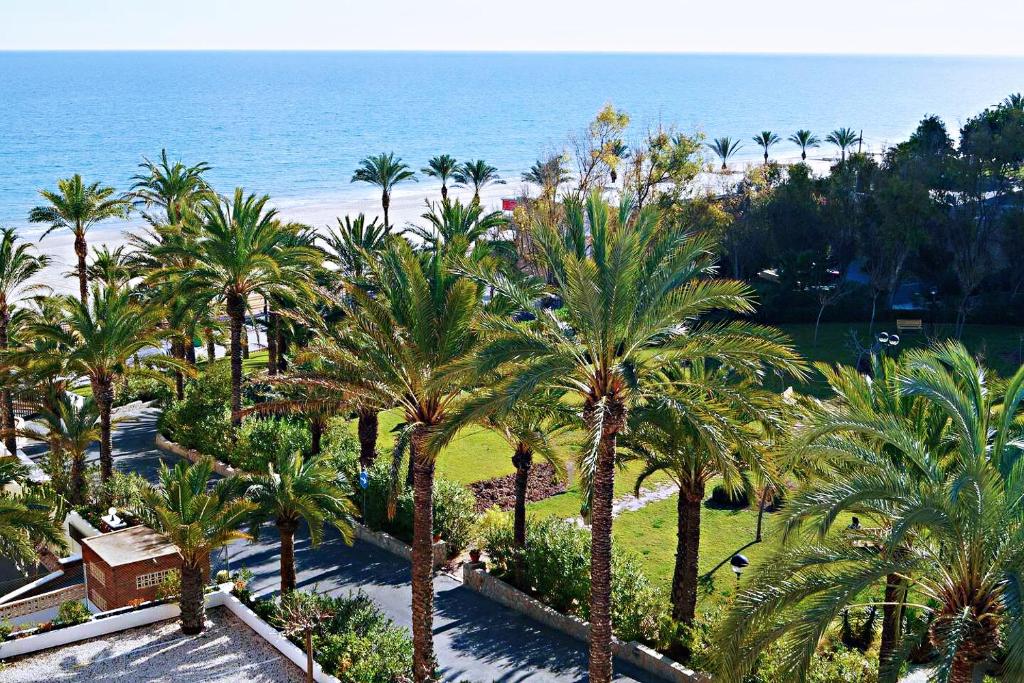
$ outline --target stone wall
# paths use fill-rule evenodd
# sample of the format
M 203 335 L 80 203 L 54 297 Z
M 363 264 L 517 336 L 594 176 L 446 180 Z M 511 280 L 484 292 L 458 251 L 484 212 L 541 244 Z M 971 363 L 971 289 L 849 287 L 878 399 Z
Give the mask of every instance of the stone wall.
M 158 432 L 155 438 L 155 445 L 159 449 L 194 462 L 201 460 L 205 456 L 197 450 L 189 449 L 167 439 Z M 213 471 L 226 478 L 230 478 L 238 475 L 238 470 L 224 462 L 218 460 L 214 460 Z
M 32 597 L 14 601 L 0 605 L 0 620 L 24 616 L 59 606 L 63 603 L 70 600 L 81 600 L 85 598 L 85 584 L 77 584 Z
M 386 551 L 410 561 L 412 557 L 412 548 L 400 540 L 382 531 L 375 531 L 355 521 L 354 525 L 356 538 L 380 547 Z M 432 544 L 432 554 L 433 566 L 435 570 L 444 565 L 447 557 L 446 543 L 442 540 Z

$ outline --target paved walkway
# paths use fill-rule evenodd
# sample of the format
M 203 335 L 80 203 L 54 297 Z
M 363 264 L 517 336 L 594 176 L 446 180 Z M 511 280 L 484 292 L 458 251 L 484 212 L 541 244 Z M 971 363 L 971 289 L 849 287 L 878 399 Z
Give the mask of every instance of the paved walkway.
M 451 576 L 440 574 L 435 578 L 434 644 L 443 679 L 450 681 L 587 681 L 585 644 L 523 617 L 471 591 Z M 411 627 L 409 566 L 406 562 L 367 543 L 346 546 L 335 533 L 330 533 L 318 549 L 312 549 L 305 535 L 296 541 L 296 559 L 299 586 L 342 595 L 361 590 L 373 599 L 386 615 L 402 626 Z M 171 464 L 178 459 L 153 448 L 157 411 L 148 410 L 117 425 L 113 446 L 116 468 L 136 472 L 154 480 L 161 460 Z M 274 592 L 279 586 L 279 546 L 273 527 L 266 527 L 257 543 L 239 542 L 214 556 L 214 569 L 246 567 L 254 572 L 253 589 L 258 593 Z M 653 677 L 623 662 L 616 662 L 617 681 L 657 681 Z

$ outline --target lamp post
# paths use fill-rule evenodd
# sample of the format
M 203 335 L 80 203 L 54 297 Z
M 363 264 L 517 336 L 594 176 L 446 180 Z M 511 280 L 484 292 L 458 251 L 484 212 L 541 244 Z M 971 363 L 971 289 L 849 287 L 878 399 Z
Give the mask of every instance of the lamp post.
M 738 584 L 744 570 L 749 566 L 749 561 L 743 554 L 735 554 L 730 560 L 730 565 L 733 572 L 735 573 L 737 582 Z

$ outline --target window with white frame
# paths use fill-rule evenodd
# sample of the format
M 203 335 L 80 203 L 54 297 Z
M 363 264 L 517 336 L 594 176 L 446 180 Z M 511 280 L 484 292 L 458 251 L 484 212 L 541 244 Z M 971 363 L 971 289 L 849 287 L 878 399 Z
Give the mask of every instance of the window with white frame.
M 168 576 L 173 570 L 171 569 L 164 569 L 164 570 L 136 576 L 136 586 L 139 590 L 146 588 L 160 585 Z

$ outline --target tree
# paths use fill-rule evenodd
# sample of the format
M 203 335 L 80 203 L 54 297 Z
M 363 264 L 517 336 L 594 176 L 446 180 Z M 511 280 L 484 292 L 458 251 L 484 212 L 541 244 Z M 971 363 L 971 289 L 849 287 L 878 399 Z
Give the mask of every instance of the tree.
M 523 310 L 536 310 L 535 320 L 518 324 L 503 316 L 484 317 L 480 325 L 486 337 L 473 365 L 478 377 L 497 371 L 507 378 L 491 410 L 502 415 L 536 390 L 561 391 L 579 398 L 587 436 L 579 467 L 584 489 L 590 491 L 589 512 L 592 532 L 590 670 L 591 681 L 611 680 L 611 543 L 612 497 L 617 438 L 626 426 L 628 412 L 644 397 L 652 374 L 672 359 L 696 362 L 705 357 L 754 371 L 764 363 L 799 372 L 802 364 L 775 331 L 743 323 L 701 323 L 700 318 L 713 310 L 740 313 L 752 311 L 748 288 L 740 282 L 712 278 L 714 243 L 708 235 L 687 233 L 683 225 L 662 222 L 659 209 L 651 205 L 636 213 L 628 200 L 613 208 L 594 193 L 584 207 L 568 206 L 564 225 L 539 222 L 532 228 L 541 263 L 553 282 L 552 291 L 564 301 L 557 318 L 553 311 L 536 309 L 536 294 L 506 280 L 494 281 L 494 286 Z
M 48 223 L 50 227 L 42 234 L 44 239 L 52 230 L 69 229 L 74 235 L 74 248 L 77 258 L 77 268 L 80 298 L 84 304 L 88 295 L 88 285 L 86 259 L 88 253 L 86 235 L 89 228 L 96 223 L 107 219 L 127 217 L 130 207 L 128 200 L 121 197 L 116 197 L 114 188 L 103 186 L 97 182 L 87 185 L 78 173 L 70 178 L 58 180 L 58 191 L 40 190 L 40 194 L 49 204 L 34 207 L 29 214 L 29 221 L 33 223 Z
M 826 141 L 838 147 L 841 152 L 841 161 L 845 163 L 847 149 L 862 141 L 861 137 L 857 132 L 850 128 L 843 127 L 833 131 L 827 135 Z
M 335 613 L 333 609 L 319 599 L 316 594 L 302 593 L 292 591 L 281 595 L 278 611 L 278 616 L 285 625 L 284 631 L 285 635 L 303 634 L 307 658 L 306 681 L 310 683 L 314 681 L 314 670 L 313 633 L 325 622 L 333 617 Z
M 764 155 L 764 163 L 767 165 L 769 161 L 769 152 L 770 148 L 781 142 L 781 138 L 773 132 L 769 131 L 762 131 L 761 133 L 753 137 L 753 141 L 763 149 Z
M 569 141 L 576 167 L 575 177 L 576 186 L 572 193 L 573 198 L 579 200 L 586 196 L 594 189 L 603 188 L 610 176 L 613 183 L 617 168 L 622 159 L 617 153 L 625 148 L 621 138 L 629 124 L 631 118 L 625 111 L 615 109 L 611 103 L 607 103 L 598 113 L 581 134 L 571 134 Z
M 209 457 L 194 463 L 180 462 L 172 469 L 161 461 L 158 485 L 152 485 L 143 491 L 142 504 L 133 511 L 153 529 L 165 535 L 168 541 L 177 547 L 181 556 L 181 594 L 180 598 L 182 631 L 188 636 L 203 632 L 205 619 L 204 572 L 213 551 L 236 540 L 250 538 L 239 530 L 255 510 L 254 503 L 235 495 L 236 485 L 229 479 L 222 479 L 211 485 L 213 462 Z
M 738 141 L 727 136 L 715 139 L 707 145 L 720 159 L 722 163 L 721 169 L 723 172 L 728 170 L 727 164 L 728 160 L 736 154 L 743 145 Z
M 140 358 L 140 353 L 160 347 L 162 341 L 170 336 L 170 331 L 161 326 L 164 314 L 160 307 L 150 302 L 143 305 L 133 290 L 93 286 L 91 300 L 77 300 L 66 295 L 57 299 L 58 320 L 40 321 L 30 326 L 29 331 L 38 337 L 52 341 L 65 357 L 65 368 L 76 376 L 88 378 L 100 417 L 100 456 L 102 481 L 107 482 L 113 474 L 111 431 L 111 415 L 117 382 L 128 375 L 146 376 L 166 381 L 165 376 L 156 370 L 161 368 L 187 370 L 180 361 L 160 354 L 150 354 Z
M 787 139 L 801 148 L 801 160 L 806 162 L 807 154 L 807 149 L 812 148 L 817 148 L 820 144 L 820 139 L 810 131 L 805 129 L 800 129 Z
M 36 492 L 11 493 L 11 488 L 21 488 L 26 482 L 28 473 L 26 468 L 14 459 L 0 460 L 0 555 L 10 560 L 20 569 L 24 570 L 36 564 L 39 558 L 37 548 L 41 543 L 60 549 L 65 549 L 67 544 L 61 522 L 65 519 L 60 513 L 59 504 L 51 498 Z
M 607 147 L 605 153 L 605 161 L 609 168 L 610 181 L 613 185 L 617 182 L 618 176 L 618 169 L 622 162 L 628 160 L 630 156 L 630 151 L 628 146 L 621 140 L 613 140 Z
M 204 176 L 211 168 L 205 161 L 188 167 L 180 161 L 170 162 L 164 148 L 157 163 L 145 158 L 140 165 L 142 172 L 132 177 L 131 195 L 140 205 L 151 224 L 179 224 L 193 212 L 200 201 L 209 197 L 213 193 Z M 146 214 L 144 209 L 158 207 L 163 211 L 163 216 Z
M 169 243 L 156 251 L 157 255 L 184 257 L 178 262 L 156 271 L 149 279 L 173 278 L 180 282 L 181 294 L 195 306 L 223 303 L 230 321 L 230 339 L 229 348 L 232 383 L 232 423 L 237 428 L 241 423 L 242 338 L 248 299 L 251 294 L 290 297 L 300 306 L 311 304 L 315 299 L 310 278 L 319 264 L 318 250 L 292 240 L 294 226 L 282 225 L 276 218 L 276 210 L 267 208 L 268 196 L 245 195 L 242 188 L 236 188 L 233 199 L 222 198 L 202 205 L 203 229 L 196 241 L 185 243 Z
M 47 432 L 41 435 L 35 431 L 24 430 L 11 435 L 22 436 L 48 444 L 52 461 L 62 466 L 70 459 L 70 471 L 65 473 L 67 486 L 61 491 L 74 506 L 86 503 L 88 498 L 88 483 L 85 476 L 87 451 L 92 444 L 101 440 L 100 417 L 96 404 L 90 397 L 77 404 L 65 391 L 48 401 L 35 405 L 38 416 L 35 421 L 41 423 Z M 51 474 L 54 480 L 59 478 Z
M 757 375 L 742 369 L 737 373 L 724 366 L 712 367 L 701 360 L 687 365 L 677 361 L 667 365 L 655 374 L 648 398 L 636 405 L 629 414 L 629 429 L 619 443 L 645 464 L 636 484 L 636 495 L 646 478 L 659 471 L 667 473 L 678 487 L 677 548 L 671 595 L 673 619 L 688 626 L 693 624 L 696 612 L 701 509 L 708 481 L 720 477 L 728 493 L 749 492 L 749 476 L 770 482 L 774 480 L 773 468 L 764 444 L 764 437 L 783 428 L 778 396 L 756 388 Z
M 920 399 L 925 410 L 897 419 L 879 413 L 878 419 L 851 420 L 837 436 L 832 429 L 821 445 L 849 461 L 847 476 L 815 482 L 787 502 L 789 534 L 794 537 L 802 524 L 810 524 L 818 535 L 781 550 L 762 566 L 738 597 L 723 624 L 719 639 L 722 681 L 737 681 L 763 647 L 774 642 L 784 649 L 790 675 L 800 677 L 824 632 L 850 602 L 864 603 L 864 590 L 885 583 L 883 604 L 906 600 L 890 592 L 890 577 L 903 580 L 902 593 L 923 596 L 908 606 L 917 613 L 909 632 L 888 647 L 892 655 L 883 663 L 881 681 L 895 681 L 911 650 L 927 638 L 937 651 L 936 682 L 968 683 L 978 664 L 993 657 L 1000 646 L 1005 653 L 1000 673 L 1011 680 L 1024 676 L 1024 611 L 1006 587 L 1015 584 L 1022 563 L 1020 539 L 1024 536 L 1024 524 L 1017 503 L 1024 489 L 1016 446 L 1024 397 L 1024 367 L 1005 383 L 990 384 L 988 374 L 958 343 L 948 343 L 927 351 L 909 351 L 896 380 L 898 401 Z M 846 534 L 825 536 L 839 513 L 850 510 L 869 514 L 881 527 L 849 529 Z M 917 436 L 916 420 L 936 418 L 939 423 L 927 427 L 928 440 Z M 857 393 L 849 401 L 862 404 L 866 396 Z
M 415 173 L 411 169 L 392 153 L 381 153 L 381 154 L 364 158 L 352 176 L 351 182 L 364 182 L 380 188 L 382 192 L 382 205 L 385 230 L 390 229 L 389 212 L 391 192 L 396 185 L 409 180 L 416 181 Z
M 87 274 L 89 279 L 106 287 L 127 287 L 136 275 L 134 260 L 126 250 L 124 245 L 119 246 L 112 251 L 104 244 L 101 248 L 93 247 L 93 255 L 92 262 L 87 267 Z
M 49 265 L 50 257 L 44 254 L 35 254 L 35 244 L 19 240 L 14 229 L 4 228 L 0 231 L 0 353 L 5 353 L 10 347 L 10 326 L 13 307 L 19 297 L 39 288 L 29 284 L 34 277 Z M 9 455 L 13 455 L 17 453 L 16 439 L 13 433 L 15 422 L 12 390 L 5 389 L 0 392 L 0 425 L 7 435 L 3 441 Z
M 432 618 L 433 614 L 432 558 L 433 484 L 438 451 L 431 447 L 430 434 L 445 424 L 468 384 L 464 365 L 476 347 L 477 335 L 475 324 L 482 307 L 481 287 L 467 278 L 455 275 L 448 269 L 444 251 L 417 255 L 403 238 L 391 238 L 388 251 L 373 265 L 375 288 L 373 294 L 351 283 L 347 289 L 351 302 L 349 325 L 333 344 L 325 341 L 311 348 L 332 370 L 333 383 L 339 388 L 362 396 L 379 410 L 397 406 L 404 418 L 396 440 L 396 458 L 408 450 L 413 476 L 412 615 L 414 654 L 414 675 L 417 682 L 433 680 Z
M 644 136 L 630 144 L 629 164 L 623 173 L 623 192 L 632 195 L 638 210 L 650 203 L 657 203 L 665 210 L 677 205 L 677 200 L 683 196 L 702 169 L 703 163 L 701 158 L 702 136 L 691 136 L 680 133 L 673 129 L 659 126 L 646 132 Z
M 456 159 L 448 154 L 443 154 L 429 159 L 427 166 L 420 170 L 425 176 L 436 178 L 441 181 L 441 192 L 442 200 L 447 199 L 448 195 L 448 190 L 447 183 L 450 178 L 453 178 L 459 167 Z
M 464 162 L 454 171 L 453 175 L 457 185 L 465 187 L 472 186 L 474 190 L 473 202 L 480 204 L 480 191 L 489 184 L 506 184 L 500 176 L 497 168 L 488 164 L 482 159 L 477 160 Z
M 341 276 L 356 282 L 362 282 L 369 272 L 369 268 L 366 262 L 368 257 L 372 258 L 383 250 L 391 231 L 378 223 L 376 218 L 367 222 L 364 214 L 360 213 L 354 220 L 348 216 L 337 219 L 337 227 L 329 229 L 327 233 L 318 235 L 322 241 L 328 262 L 334 265 Z
M 557 195 L 558 188 L 573 177 L 566 166 L 565 156 L 561 154 L 555 154 L 544 160 L 537 160 L 529 170 L 523 173 L 521 177 L 524 182 L 532 183 L 540 186 L 542 197 L 549 202 L 554 202 Z
M 505 226 L 508 221 L 499 210 L 484 214 L 481 205 L 476 201 L 464 206 L 458 198 L 453 202 L 446 199 L 438 205 L 428 203 L 429 211 L 421 215 L 427 221 L 429 228 L 413 227 L 408 232 L 416 236 L 426 248 L 434 250 L 451 249 L 455 255 L 464 256 L 480 244 L 484 245 L 485 249 L 495 245 L 487 240 Z
M 245 496 L 257 506 L 253 515 L 252 536 L 257 538 L 260 524 L 272 519 L 280 535 L 281 595 L 296 590 L 294 536 L 302 520 L 306 522 L 314 549 L 322 542 L 324 525 L 329 524 L 338 529 L 346 543 L 352 544 L 353 532 L 351 523 L 354 508 L 349 499 L 351 491 L 332 463 L 321 457 L 305 458 L 298 452 L 278 453 L 276 462 L 268 463 L 267 472 L 248 475 L 244 478 Z

